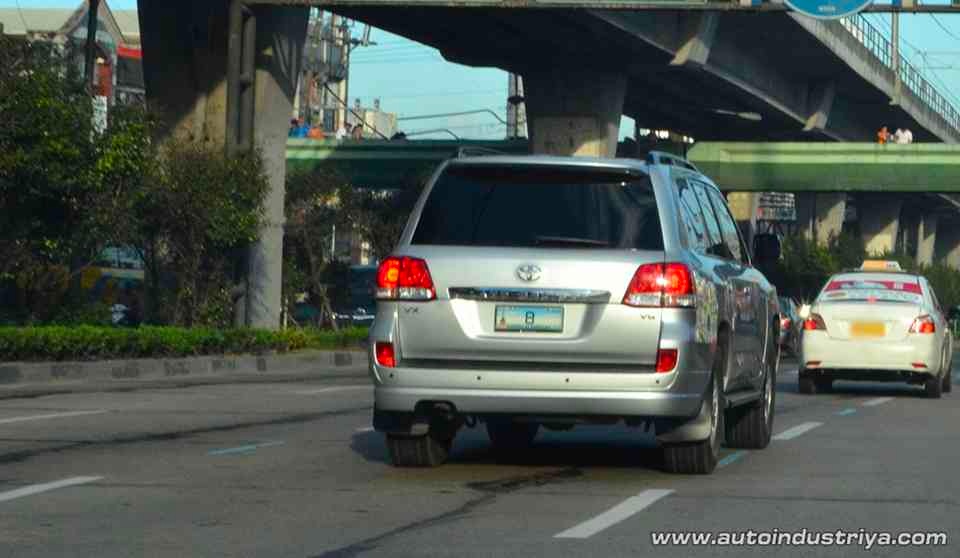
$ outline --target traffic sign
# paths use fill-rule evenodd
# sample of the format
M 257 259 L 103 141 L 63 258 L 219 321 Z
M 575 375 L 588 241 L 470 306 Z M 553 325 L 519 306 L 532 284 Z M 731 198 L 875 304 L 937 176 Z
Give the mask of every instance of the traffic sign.
M 859 12 L 872 3 L 872 0 L 785 0 L 786 4 L 795 11 L 799 12 L 810 17 L 821 19 L 837 19 L 850 16 Z

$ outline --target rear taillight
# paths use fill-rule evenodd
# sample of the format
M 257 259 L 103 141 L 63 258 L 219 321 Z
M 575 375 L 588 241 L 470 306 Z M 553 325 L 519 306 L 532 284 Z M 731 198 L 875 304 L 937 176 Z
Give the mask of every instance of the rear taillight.
M 936 326 L 932 317 L 928 315 L 924 315 L 915 319 L 911 325 L 909 331 L 910 333 L 923 334 L 932 334 L 936 332 Z
M 819 330 L 824 331 L 826 330 L 826 326 L 824 321 L 822 317 L 818 314 L 809 314 L 809 317 L 804 320 L 803 327 L 804 331 L 815 331 Z
M 393 344 L 388 342 L 377 342 L 375 345 L 375 353 L 376 361 L 379 365 L 387 367 L 396 367 L 396 359 Z
M 664 349 L 665 348 L 660 348 L 657 353 L 656 370 L 657 373 L 664 373 L 673 371 L 675 369 L 678 362 L 678 350 L 674 348 Z
M 645 264 L 640 266 L 635 273 L 623 298 L 623 304 L 638 307 L 695 307 L 696 301 L 694 283 L 692 274 L 687 266 L 681 263 L 668 263 L 666 264 Z
M 781 331 L 785 331 L 789 329 L 790 328 L 792 324 L 792 320 L 789 318 L 782 318 L 780 323 L 781 327 Z
M 435 298 L 435 288 L 426 261 L 418 258 L 406 257 L 389 257 L 380 264 L 378 271 L 376 298 L 383 300 L 397 300 L 420 301 L 431 300 Z

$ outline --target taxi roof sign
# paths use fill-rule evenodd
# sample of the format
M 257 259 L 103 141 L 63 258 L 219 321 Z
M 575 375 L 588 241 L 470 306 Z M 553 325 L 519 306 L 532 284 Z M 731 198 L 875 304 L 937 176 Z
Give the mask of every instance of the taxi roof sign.
M 898 261 L 870 260 L 865 260 L 862 264 L 860 268 L 861 271 L 903 271 Z

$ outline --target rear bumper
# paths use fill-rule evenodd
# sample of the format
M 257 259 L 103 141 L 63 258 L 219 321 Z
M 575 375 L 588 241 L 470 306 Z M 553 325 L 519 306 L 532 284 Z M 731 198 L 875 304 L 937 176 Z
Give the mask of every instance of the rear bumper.
M 375 390 L 375 403 L 378 410 L 412 412 L 420 402 L 449 402 L 460 414 L 524 414 L 638 417 L 694 417 L 700 410 L 703 393 L 573 391 L 565 390 L 523 390 L 405 387 L 377 386 Z
M 801 368 L 812 370 L 871 370 L 882 371 L 939 374 L 941 365 L 941 356 L 934 337 L 910 337 L 901 341 L 860 341 L 832 339 L 822 332 L 805 332 L 801 344 Z M 915 367 L 914 363 L 922 363 L 926 367 Z

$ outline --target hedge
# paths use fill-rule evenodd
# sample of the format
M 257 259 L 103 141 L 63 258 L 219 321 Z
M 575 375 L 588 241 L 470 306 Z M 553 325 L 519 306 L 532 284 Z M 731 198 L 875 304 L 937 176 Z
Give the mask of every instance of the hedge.
M 249 329 L 227 329 L 142 326 L 135 328 L 92 326 L 39 326 L 35 327 L 0 327 L 0 361 L 49 361 L 168 357 L 250 353 L 285 352 L 304 349 L 331 349 L 357 346 L 367 338 L 368 330 L 364 328 L 352 328 L 338 332 L 315 329 L 291 329 L 280 331 Z

